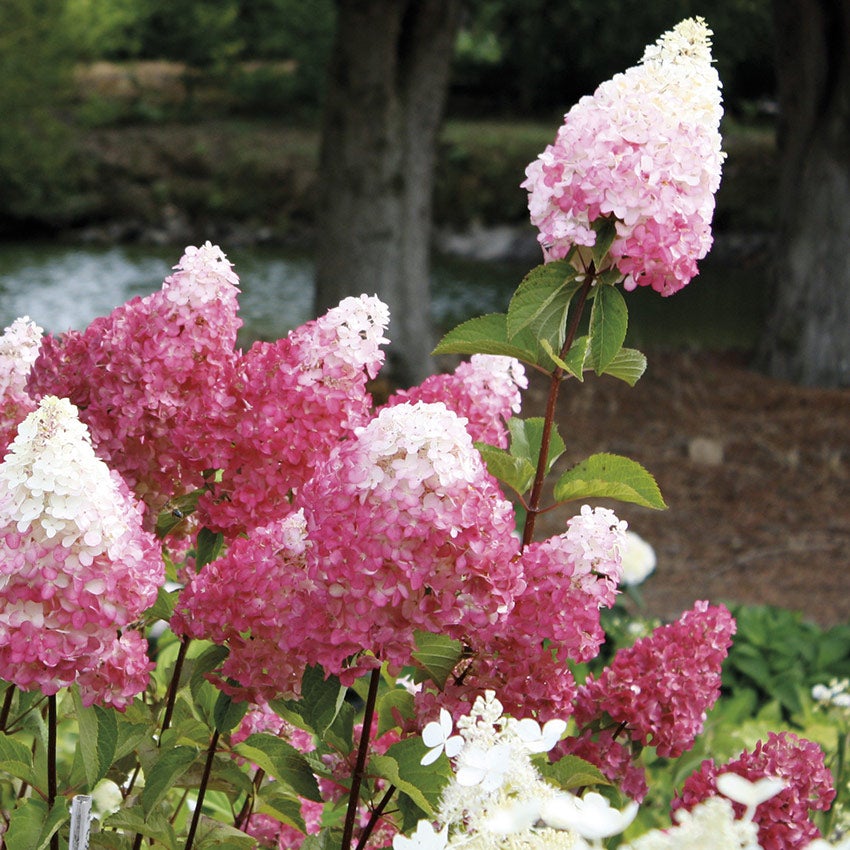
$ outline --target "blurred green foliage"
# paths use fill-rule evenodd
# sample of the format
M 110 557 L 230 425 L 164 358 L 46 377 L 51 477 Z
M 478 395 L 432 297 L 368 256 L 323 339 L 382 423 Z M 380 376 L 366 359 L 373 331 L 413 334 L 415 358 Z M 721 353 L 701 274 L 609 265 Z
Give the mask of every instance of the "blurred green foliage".
M 35 214 L 60 217 L 69 186 L 65 168 L 72 149 L 68 129 L 58 116 L 69 98 L 73 55 L 73 49 L 62 27 L 64 0 L 4 0 L 0 5 L 0 113 L 0 195 L 2 199 L 1 219 L 4 214 L 23 219 Z

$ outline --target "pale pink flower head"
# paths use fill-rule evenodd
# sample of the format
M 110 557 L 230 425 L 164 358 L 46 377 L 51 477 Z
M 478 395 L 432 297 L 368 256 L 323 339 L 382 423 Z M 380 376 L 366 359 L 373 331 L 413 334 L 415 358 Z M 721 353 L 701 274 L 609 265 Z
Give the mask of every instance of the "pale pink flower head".
M 547 260 L 564 259 L 573 247 L 595 245 L 594 222 L 610 216 L 616 221 L 616 237 L 610 250 L 611 261 L 625 277 L 625 289 L 648 285 L 665 296 L 680 290 L 697 274 L 697 261 L 704 257 L 712 244 L 711 223 L 723 159 L 719 127 L 722 112 L 719 77 L 712 65 L 709 30 L 701 18 L 685 20 L 646 49 L 640 64 L 601 84 L 592 96 L 585 96 L 568 112 L 555 140 L 526 170 L 530 215 Z
M 677 757 L 692 746 L 696 736 L 702 730 L 707 711 L 719 697 L 721 678 L 721 665 L 727 654 L 735 629 L 735 621 L 724 606 L 709 606 L 707 602 L 697 602 L 692 610 L 685 612 L 677 622 L 660 627 L 647 637 L 640 639 L 631 647 L 619 650 L 610 665 L 595 679 L 592 675 L 579 690 L 575 717 L 582 727 L 606 715 L 615 723 L 624 725 L 623 734 L 644 745 L 652 745 L 662 757 Z
M 752 783 L 768 778 L 783 782 L 781 790 L 766 799 L 762 799 L 750 814 L 758 827 L 759 846 L 767 850 L 796 850 L 807 846 L 821 834 L 810 818 L 810 811 L 827 811 L 836 795 L 832 774 L 824 764 L 824 753 L 817 744 L 789 732 L 769 733 L 766 741 L 759 741 L 753 751 L 745 751 L 739 758 L 720 766 L 709 760 L 703 761 L 699 770 L 687 779 L 680 794 L 673 800 L 673 811 L 683 808 L 691 811 L 701 802 L 720 793 L 717 780 L 721 774 L 736 774 Z M 736 800 L 733 804 L 737 817 L 748 816 L 748 806 Z
M 450 374 L 432 375 L 418 386 L 395 393 L 388 401 L 388 406 L 406 402 L 443 402 L 446 407 L 467 420 L 467 428 L 474 440 L 503 448 L 508 446 L 507 420 L 521 409 L 521 390 L 529 385 L 522 363 L 513 358 L 493 355 L 475 354 L 467 361 L 463 362 Z
M 153 603 L 165 573 L 156 540 L 142 529 L 142 509 L 130 495 L 125 483 L 95 456 L 87 429 L 68 400 L 47 396 L 21 424 L 0 469 L 0 677 L 26 690 L 39 689 L 48 695 L 75 681 L 79 683 L 84 703 L 99 702 L 120 708 L 145 687 L 151 666 L 146 657 L 146 642 L 128 627 Z
M 0 337 L 0 458 L 4 454 L 9 444 L 14 437 L 19 422 L 29 413 L 35 409 L 36 405 L 26 389 L 28 375 L 38 355 L 43 330 L 26 316 L 15 320 Z

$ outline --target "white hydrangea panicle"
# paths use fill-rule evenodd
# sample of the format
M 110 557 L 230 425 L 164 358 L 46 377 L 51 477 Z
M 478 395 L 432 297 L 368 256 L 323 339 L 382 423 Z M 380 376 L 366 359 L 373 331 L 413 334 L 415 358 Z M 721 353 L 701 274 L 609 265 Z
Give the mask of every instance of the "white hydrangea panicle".
M 596 792 L 590 792 L 581 797 L 565 792 L 554 795 L 541 806 L 540 818 L 548 825 L 558 829 L 572 830 L 585 838 L 593 841 L 618 834 L 625 830 L 635 818 L 638 808 L 637 802 L 632 801 L 621 811 L 612 807 L 610 801 Z
M 0 339 L 0 401 L 11 394 L 17 396 L 25 393 L 26 380 L 32 366 L 37 359 L 43 333 L 43 329 L 28 317 L 24 316 L 17 319 L 5 329 Z
M 628 844 L 621 845 L 621 850 L 762 850 L 758 840 L 758 826 L 749 819 L 740 820 L 735 818 L 732 805 L 725 797 L 711 796 L 692 810 L 678 809 L 674 815 L 676 825 L 666 830 L 656 829 L 649 831 Z
M 175 269 L 175 273 L 164 280 L 163 293 L 166 300 L 178 305 L 188 305 L 193 308 L 199 308 L 208 303 L 215 301 L 231 301 L 239 290 L 239 279 L 230 262 L 220 247 L 208 241 L 201 247 L 188 246 Z

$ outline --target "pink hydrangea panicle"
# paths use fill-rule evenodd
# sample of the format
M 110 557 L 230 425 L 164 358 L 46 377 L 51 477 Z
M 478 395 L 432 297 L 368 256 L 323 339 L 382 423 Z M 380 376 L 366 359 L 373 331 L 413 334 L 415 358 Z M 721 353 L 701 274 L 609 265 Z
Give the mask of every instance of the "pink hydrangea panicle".
M 15 320 L 0 337 L 0 458 L 4 454 L 15 434 L 18 425 L 26 415 L 34 410 L 36 405 L 26 389 L 28 375 L 38 356 L 43 330 L 28 317 L 23 317 Z
M 346 658 L 366 649 L 397 667 L 409 663 L 416 629 L 463 638 L 478 630 L 492 629 L 512 606 L 516 594 L 523 591 L 513 511 L 475 449 L 463 420 L 440 403 L 417 402 L 386 407 L 367 425 L 355 431 L 354 439 L 341 443 L 295 498 L 304 508 L 310 540 L 316 546 L 309 560 L 309 575 L 316 588 L 314 611 L 290 627 L 288 641 L 309 640 L 312 635 L 331 634 L 317 650 L 324 668 L 339 673 Z
M 0 677 L 26 690 L 39 689 L 48 694 L 77 681 L 86 704 L 97 702 L 121 708 L 146 686 L 149 669 L 145 640 L 129 627 L 154 601 L 165 576 L 156 539 L 142 529 L 142 508 L 131 496 L 124 481 L 95 455 L 88 432 L 69 400 L 47 396 L 21 424 L 0 469 Z
M 789 732 L 769 733 L 766 741 L 759 741 L 753 751 L 746 751 L 738 758 L 724 765 L 718 765 L 711 760 L 704 761 L 698 770 L 687 779 L 680 794 L 673 801 L 673 811 L 682 808 L 690 810 L 709 797 L 718 796 L 717 776 L 733 772 L 753 783 L 768 777 L 783 781 L 784 787 L 773 796 L 759 803 L 755 809 L 753 820 L 757 825 L 759 846 L 767 850 L 795 850 L 806 847 L 820 836 L 820 832 L 810 818 L 810 811 L 828 811 L 836 795 L 833 777 L 824 762 L 824 753 L 818 745 Z M 744 815 L 746 807 L 742 802 L 733 802 L 737 818 Z
M 569 520 L 567 529 L 563 534 L 526 546 L 519 559 L 525 589 L 514 597 L 514 604 L 497 628 L 483 635 L 473 635 L 468 643 L 476 653 L 464 678 L 464 690 L 496 690 L 508 712 L 533 712 L 540 721 L 571 715 L 576 689 L 568 661 L 583 662 L 595 657 L 605 636 L 600 623 L 600 610 L 614 604 L 621 572 L 621 549 L 627 526 L 609 509 L 583 506 L 580 513 Z M 446 686 L 452 700 L 462 698 L 456 687 Z
M 647 637 L 640 639 L 631 647 L 618 651 L 610 665 L 596 678 L 591 675 L 580 689 L 576 705 L 576 718 L 580 726 L 585 727 L 606 715 L 616 724 L 624 724 L 624 733 L 643 745 L 652 745 L 662 757 L 677 757 L 690 748 L 703 727 L 707 711 L 718 699 L 721 682 L 721 665 L 727 654 L 735 628 L 735 621 L 724 606 L 709 606 L 707 602 L 697 602 L 692 610 L 685 612 L 677 622 L 660 627 Z
M 719 127 L 722 114 L 720 80 L 712 64 L 710 31 L 702 18 L 686 19 L 647 48 L 640 64 L 601 84 L 592 96 L 585 96 L 568 112 L 554 142 L 528 167 L 523 185 L 529 192 L 529 212 L 547 261 L 565 258 L 574 246 L 593 246 L 596 238 L 593 224 L 608 216 L 616 221 L 616 236 L 608 256 L 624 277 L 626 290 L 646 285 L 667 296 L 684 287 L 697 273 L 697 261 L 704 257 L 712 244 L 711 223 L 723 160 Z
M 220 248 L 207 243 L 199 248 L 189 247 L 161 290 L 143 298 L 134 298 L 105 317 L 96 320 L 83 332 L 46 338 L 27 387 L 33 396 L 62 395 L 77 404 L 100 456 L 124 476 L 139 497 L 158 507 L 170 495 L 200 486 L 202 471 L 210 466 L 204 449 L 209 410 L 231 408 L 235 402 L 231 394 L 236 357 L 238 279 Z
M 467 419 L 467 427 L 474 440 L 503 448 L 508 446 L 507 420 L 521 409 L 521 390 L 529 386 L 523 365 L 514 358 L 494 355 L 476 354 L 467 361 L 461 363 L 452 374 L 431 375 L 419 386 L 397 392 L 388 400 L 388 406 L 406 402 L 442 402 L 457 415 Z
M 236 401 L 232 407 L 209 410 L 204 430 L 209 465 L 223 470 L 221 483 L 200 504 L 204 524 L 232 535 L 273 521 L 291 510 L 289 495 L 310 478 L 318 462 L 324 459 L 335 444 L 371 418 L 372 399 L 366 388 L 367 379 L 376 375 L 385 358 L 380 346 L 388 341 L 383 335 L 389 320 L 388 307 L 376 297 L 363 296 L 347 298 L 321 318 L 301 326 L 276 343 L 257 342 L 239 362 L 232 395 Z

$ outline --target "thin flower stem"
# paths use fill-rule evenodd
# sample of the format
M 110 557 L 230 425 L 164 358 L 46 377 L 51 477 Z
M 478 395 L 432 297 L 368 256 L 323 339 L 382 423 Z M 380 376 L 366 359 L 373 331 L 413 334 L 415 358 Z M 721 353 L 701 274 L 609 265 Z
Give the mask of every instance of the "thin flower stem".
M 533 541 L 536 516 L 542 512 L 540 506 L 549 450 L 558 394 L 565 371 L 557 365 L 551 374 L 549 392 L 545 413 L 540 452 L 532 490 L 528 502 L 522 542 L 523 549 Z M 595 271 L 591 263 L 579 293 L 577 300 L 560 354 L 563 360 L 573 343 L 587 299 L 595 277 Z
M 4 700 L 2 711 L 0 711 L 0 731 L 5 731 L 12 703 L 16 689 L 16 685 L 9 683 Z
M 356 762 L 351 781 L 348 804 L 341 845 L 341 850 L 350 850 L 354 827 L 356 818 L 360 787 L 364 773 L 369 746 L 369 738 L 377 697 L 378 687 L 380 680 L 380 668 L 375 668 L 371 674 L 364 710 L 363 724 Z M 365 828 L 361 840 L 365 842 L 370 834 Z
M 259 789 L 265 775 L 265 771 L 259 767 L 254 776 L 252 783 L 252 792 L 248 794 L 241 809 L 234 822 L 235 828 L 241 829 L 249 819 L 252 812 L 254 802 Z
M 396 790 L 395 785 L 390 785 L 377 805 L 372 812 L 369 820 L 362 832 L 356 846 L 356 850 L 364 850 L 370 836 L 386 807 Z
M 48 727 L 47 750 L 47 760 L 48 810 L 52 810 L 57 796 L 57 709 L 56 694 L 48 696 Z M 50 838 L 50 850 L 60 850 L 59 835 L 57 831 Z
M 219 731 L 215 729 L 211 738 L 203 773 L 198 791 L 198 795 L 195 806 L 185 846 L 185 850 L 191 850 L 201 813 L 207 786 L 211 772 L 213 762 L 219 739 Z
M 160 742 L 162 738 L 162 734 L 169 728 L 175 704 L 177 691 L 179 688 L 179 681 L 183 666 L 191 639 L 185 636 L 181 641 L 173 673 L 168 692 L 166 706 L 161 729 Z

